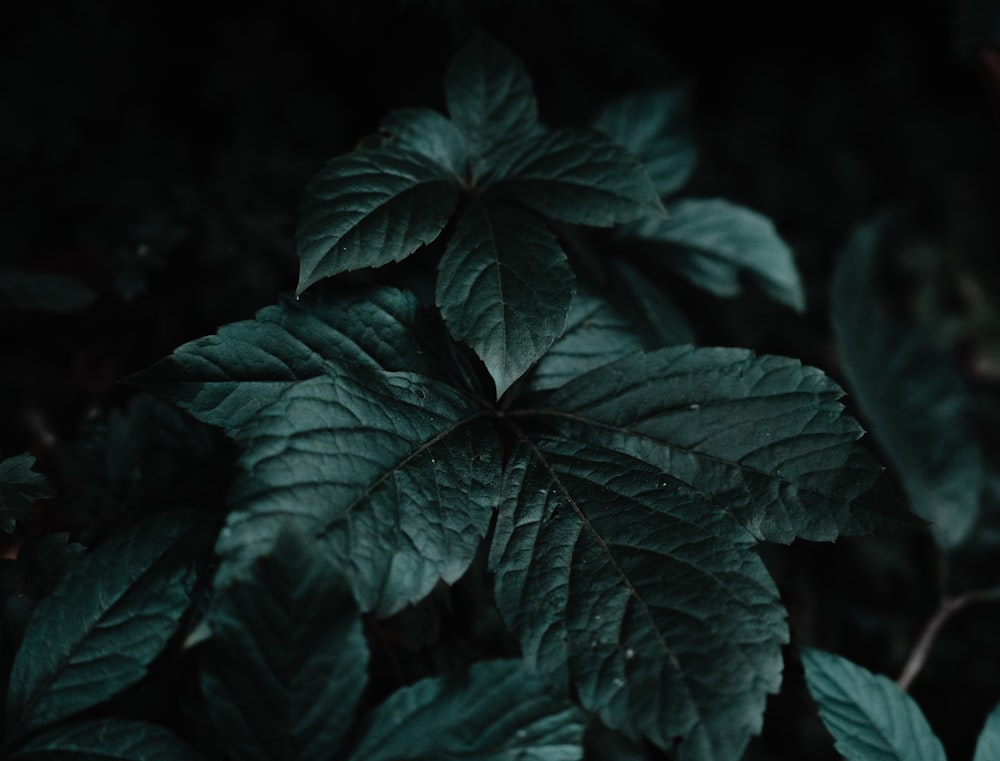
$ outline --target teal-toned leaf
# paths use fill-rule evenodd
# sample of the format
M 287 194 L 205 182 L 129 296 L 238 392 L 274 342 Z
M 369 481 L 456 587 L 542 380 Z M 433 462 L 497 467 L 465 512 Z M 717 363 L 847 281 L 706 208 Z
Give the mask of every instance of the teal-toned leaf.
M 458 222 L 440 263 L 436 299 L 451 333 L 457 340 L 466 341 L 483 361 L 495 383 L 498 396 L 525 373 L 563 331 L 574 287 L 573 274 L 563 251 L 542 221 L 529 213 L 501 206 L 474 201 L 467 208 Z
M 968 537 L 978 515 L 985 474 L 982 450 L 968 429 L 965 419 L 969 406 L 969 393 L 951 358 L 931 344 L 919 331 L 894 323 L 880 303 L 874 287 L 874 269 L 881 233 L 877 225 L 862 228 L 852 239 L 836 270 L 833 288 L 833 322 L 847 381 L 873 434 L 900 475 L 913 512 L 933 522 L 934 537 L 945 547 L 954 547 Z
M 531 402 L 530 413 L 546 419 L 568 438 L 613 448 L 650 464 L 722 505 L 757 538 L 789 543 L 794 537 L 828 541 L 841 534 L 867 533 L 882 526 L 914 523 L 894 498 L 882 468 L 858 441 L 863 431 L 841 406 L 842 390 L 819 370 L 803 366 L 796 360 L 772 356 L 756 356 L 747 350 L 682 346 L 628 357 L 603 366 Z
M 346 299 L 282 298 L 278 305 L 262 308 L 253 319 L 223 326 L 217 334 L 186 343 L 147 370 L 129 378 L 130 383 L 153 392 L 186 409 L 201 421 L 236 431 L 259 410 L 273 401 L 286 389 L 299 381 L 360 366 L 435 374 L 432 352 L 428 339 L 431 332 L 427 317 L 411 294 L 389 288 L 377 288 Z
M 0 310 L 7 309 L 28 312 L 56 314 L 64 314 L 82 311 L 91 305 L 97 298 L 97 294 L 87 285 L 74 277 L 50 273 L 10 268 L 0 268 Z
M 988 716 L 984 727 L 978 739 L 973 761 L 993 761 L 1000 758 L 1000 704 Z
M 231 756 L 240 761 L 271 761 L 275 759 L 330 759 L 352 721 L 355 706 L 367 682 L 368 652 L 357 607 L 348 588 L 319 547 L 290 529 L 280 531 L 270 552 L 258 558 L 245 575 L 233 578 L 228 586 L 216 590 L 206 619 L 212 634 L 201 651 L 201 684 L 210 718 Z
M 458 196 L 456 177 L 432 160 L 414 153 L 385 150 L 356 152 L 335 158 L 328 162 L 307 186 L 297 230 L 297 243 L 300 266 L 298 294 L 319 280 L 350 270 L 379 266 L 404 259 L 421 246 L 437 238 L 456 207 Z
M 191 563 L 210 547 L 211 527 L 203 515 L 174 512 L 161 515 L 109 540 L 92 553 L 81 557 L 51 595 L 38 602 L 14 662 L 8 691 L 6 728 L 8 742 L 19 735 L 59 721 L 99 703 L 142 678 L 148 665 L 170 639 L 187 607 L 194 580 Z
M 666 196 L 674 193 L 684 186 L 694 171 L 698 158 L 696 147 L 689 131 L 689 110 L 688 91 L 684 86 L 622 97 L 609 105 L 594 119 L 594 128 L 608 135 L 630 152 L 642 160 L 659 195 Z
M 395 692 L 374 713 L 358 746 L 350 758 L 354 761 L 423 761 L 427 759 L 475 759 L 479 761 L 576 761 L 581 758 L 585 716 L 567 701 L 550 695 L 541 681 L 518 661 L 487 661 L 474 664 L 464 676 L 425 679 Z
M 391 111 L 379 124 L 380 145 L 393 147 L 396 151 L 411 151 L 422 155 L 448 170 L 464 181 L 467 177 L 470 152 L 464 136 L 455 123 L 436 111 L 423 108 L 405 108 Z
M 321 377 L 292 386 L 244 427 L 237 438 L 245 450 L 242 459 L 243 472 L 232 488 L 233 506 L 216 548 L 225 561 L 220 574 L 230 574 L 268 549 L 277 531 L 288 521 L 330 556 L 349 582 L 362 609 L 386 616 L 427 595 L 440 579 L 452 584 L 464 573 L 486 531 L 496 499 L 499 462 L 490 425 L 474 404 L 446 385 L 409 373 L 380 374 L 360 372 L 347 376 Z
M 639 249 L 654 254 L 656 262 L 674 269 L 697 286 L 723 297 L 736 296 L 742 291 L 740 277 L 747 274 L 769 297 L 800 312 L 805 309 L 805 296 L 792 251 L 779 235 L 768 218 L 751 210 L 720 199 L 686 199 L 670 206 L 668 219 L 646 219 L 629 228 L 625 233 L 646 243 Z
M 200 755 L 163 727 L 134 720 L 112 718 L 87 720 L 60 726 L 31 739 L 17 749 L 8 757 L 10 761 L 198 761 Z
M 29 521 L 34 515 L 34 503 L 39 500 L 49 499 L 55 496 L 56 492 L 43 475 L 31 470 L 36 460 L 32 455 L 26 453 L 0 461 L 0 530 L 9 533 L 13 532 L 18 521 Z
M 944 750 L 915 702 L 888 678 L 875 674 L 839 656 L 813 649 L 807 649 L 801 652 L 807 685 L 818 705 L 821 719 L 834 738 L 836 749 L 849 761 L 946 761 Z
M 544 436 L 531 444 L 524 443 L 511 455 L 490 560 L 500 612 L 520 640 L 526 661 L 556 685 L 572 688 L 584 708 L 596 713 L 607 726 L 635 739 L 645 736 L 664 749 L 682 739 L 680 758 L 738 761 L 752 735 L 760 730 L 767 695 L 779 688 L 782 665 L 780 646 L 788 637 L 777 590 L 753 547 L 753 537 L 716 506 L 647 465 L 615 451 Z
M 629 314 L 633 323 L 644 337 L 646 348 L 652 349 L 683 344 L 695 343 L 695 334 L 689 322 L 677 305 L 671 300 L 657 281 L 656 277 L 640 271 L 626 261 L 616 260 L 609 263 L 611 275 L 611 288 L 608 292 L 609 298 L 625 313 Z
M 498 162 L 492 189 L 504 193 L 514 202 L 528 207 L 549 217 L 567 222 L 602 227 L 638 220 L 647 216 L 662 217 L 665 213 L 647 172 L 641 162 L 604 134 L 580 129 L 565 128 L 552 131 L 534 140 L 521 142 L 506 153 Z

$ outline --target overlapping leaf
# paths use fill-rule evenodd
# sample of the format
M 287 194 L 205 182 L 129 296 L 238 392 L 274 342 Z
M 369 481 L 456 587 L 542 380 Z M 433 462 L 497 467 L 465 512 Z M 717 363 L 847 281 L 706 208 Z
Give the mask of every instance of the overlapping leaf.
M 459 220 L 440 263 L 437 285 L 437 302 L 453 336 L 469 343 L 485 364 L 494 381 L 498 397 L 531 366 L 563 331 L 573 291 L 573 275 L 563 251 L 542 221 L 528 213 L 498 205 L 491 205 L 475 201 L 470 204 Z
M 32 470 L 36 458 L 26 453 L 0 461 L 0 530 L 9 533 L 13 532 L 17 522 L 30 520 L 34 516 L 33 506 L 36 501 L 54 497 L 56 492 L 43 475 Z
M 306 760 L 331 757 L 351 723 L 355 705 L 366 685 L 368 652 L 357 608 L 347 586 L 317 546 L 287 528 L 279 533 L 272 551 L 258 559 L 244 576 L 233 579 L 231 585 L 217 590 L 206 620 L 213 634 L 203 647 L 201 684 L 210 717 L 231 756 L 239 761 Z
M 452 583 L 466 570 L 489 523 L 497 488 L 495 448 L 491 427 L 473 405 L 454 390 L 438 382 L 409 373 L 378 374 L 359 370 L 349 375 L 316 378 L 291 387 L 240 430 L 243 474 L 232 487 L 233 508 L 216 548 L 224 560 L 223 576 L 243 567 L 267 549 L 276 532 L 287 522 L 321 546 L 349 581 L 361 608 L 386 616 L 425 596 L 440 579 Z
M 973 761 L 991 761 L 1000 758 L 1000 705 L 998 705 L 989 715 L 977 742 L 975 753 Z
M 598 714 L 605 724 L 633 738 L 645 736 L 665 749 L 682 737 L 681 759 L 739 759 L 751 735 L 759 731 L 767 694 L 778 689 L 782 664 L 780 647 L 788 635 L 776 588 L 752 547 L 754 539 L 722 510 L 651 467 L 618 452 L 546 436 L 534 443 L 522 443 L 510 458 L 491 556 L 498 605 L 509 625 L 520 637 L 525 657 L 542 675 L 573 689 L 584 707 Z
M 568 701 L 552 696 L 534 674 L 517 661 L 487 661 L 475 664 L 462 676 L 426 679 L 396 692 L 376 710 L 361 741 L 350 758 L 354 761 L 393 761 L 466 758 L 481 761 L 576 761 L 583 756 L 582 744 L 585 716 Z
M 756 356 L 745 349 L 674 347 L 621 359 L 590 372 L 533 401 L 529 414 L 543 417 L 569 439 L 611 447 L 653 465 L 674 478 L 710 496 L 759 538 L 789 543 L 795 537 L 828 541 L 839 534 L 864 533 L 881 526 L 912 522 L 893 497 L 882 468 L 858 441 L 863 432 L 838 401 L 844 393 L 819 370 L 802 366 L 798 361 L 774 356 Z
M 60 726 L 31 739 L 7 757 L 11 761 L 197 761 L 201 757 L 165 728 L 137 720 L 113 719 L 92 719 Z
M 462 180 L 467 180 L 470 152 L 464 135 L 454 123 L 436 111 L 424 108 L 405 108 L 391 111 L 379 124 L 379 145 L 390 146 L 398 151 L 418 153 L 450 171 Z
M 849 761 L 945 761 L 944 750 L 915 702 L 892 681 L 881 675 L 876 675 L 839 656 L 808 648 L 802 654 L 807 685 L 819 706 L 821 719 L 834 738 L 837 750 Z
M 676 345 L 696 343 L 694 331 L 684 314 L 665 292 L 657 280 L 623 260 L 616 260 L 609 263 L 612 292 L 608 295 L 623 311 L 629 313 L 635 326 L 645 337 L 650 349 Z

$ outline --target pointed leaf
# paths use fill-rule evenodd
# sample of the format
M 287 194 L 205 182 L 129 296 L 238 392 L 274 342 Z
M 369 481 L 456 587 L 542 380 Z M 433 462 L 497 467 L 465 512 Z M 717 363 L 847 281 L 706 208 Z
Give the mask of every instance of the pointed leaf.
M 837 750 L 849 761 L 946 761 L 944 750 L 915 702 L 892 681 L 881 675 L 876 675 L 839 656 L 808 648 L 801 653 L 807 685 L 818 705 L 821 719 L 834 738 Z
M 51 596 L 38 602 L 13 665 L 7 700 L 7 739 L 51 724 L 97 704 L 141 679 L 150 663 L 170 639 L 188 605 L 194 577 L 189 564 L 209 547 L 211 532 L 207 517 L 191 513 L 165 513 L 116 536 L 93 552 L 78 559 Z
M 549 437 L 518 447 L 509 462 L 490 561 L 495 577 L 497 603 L 507 623 L 519 635 L 527 662 L 559 686 L 572 686 L 584 708 L 596 713 L 606 725 L 634 739 L 644 736 L 666 750 L 682 737 L 681 759 L 740 759 L 750 737 L 760 730 L 766 696 L 779 687 L 782 664 L 780 646 L 788 637 L 776 588 L 752 547 L 754 539 L 724 512 L 690 490 L 664 479 L 654 468 L 616 452 Z
M 663 250 L 653 249 L 656 261 L 677 271 L 697 286 L 723 297 L 737 296 L 742 290 L 740 276 L 749 275 L 768 296 L 800 312 L 805 309 L 805 296 L 792 251 L 779 235 L 768 218 L 751 210 L 720 199 L 686 199 L 670 206 L 669 219 L 646 219 L 629 228 L 625 235 L 656 244 L 667 244 Z
M 1000 758 L 1000 704 L 988 716 L 984 727 L 978 739 L 973 761 L 994 761 Z
M 647 173 L 640 161 L 602 133 L 578 129 L 558 129 L 532 140 L 519 143 L 498 160 L 493 189 L 504 192 L 514 201 L 549 217 L 576 224 L 606 227 L 651 216 L 664 216 L 664 209 Z
M 276 399 L 286 388 L 300 381 L 359 365 L 394 370 L 409 370 L 433 376 L 435 372 L 428 342 L 429 322 L 412 294 L 389 288 L 376 288 L 349 299 L 282 298 L 279 304 L 259 310 L 254 319 L 223 326 L 217 334 L 186 343 L 147 370 L 129 378 L 132 384 L 152 391 L 186 409 L 201 421 L 236 431 L 259 410 Z
M 12 534 L 18 521 L 28 521 L 34 517 L 34 503 L 39 500 L 53 498 L 56 492 L 43 475 L 31 470 L 36 460 L 32 455 L 26 453 L 0 461 L 0 530 Z
M 424 108 L 404 108 L 391 111 L 379 124 L 379 145 L 392 147 L 396 152 L 413 151 L 429 159 L 464 180 L 467 176 L 470 152 L 464 136 L 455 123 L 436 111 Z
M 518 661 L 487 661 L 474 664 L 464 676 L 425 679 L 395 692 L 374 713 L 363 738 L 350 758 L 354 761 L 393 761 L 466 758 L 478 761 L 576 761 L 581 758 L 585 716 L 569 702 L 550 695 L 541 681 Z
M 593 127 L 606 134 L 640 159 L 646 167 L 657 193 L 661 196 L 671 195 L 685 185 L 693 172 L 698 160 L 696 148 L 689 132 L 689 106 L 687 88 L 678 87 L 628 96 L 609 104 L 595 119 Z
M 418 248 L 438 237 L 454 210 L 458 196 L 456 178 L 436 163 L 415 153 L 376 150 L 357 152 L 331 159 L 308 185 L 297 229 L 298 253 L 300 260 L 299 293 L 321 279 L 359 268 L 379 266 L 406 258 Z
M 256 560 L 246 575 L 233 579 L 231 585 L 217 590 L 206 618 L 213 635 L 203 647 L 201 684 L 210 717 L 231 756 L 242 761 L 331 757 L 352 721 L 355 706 L 367 682 L 368 652 L 357 607 L 347 586 L 317 546 L 287 528 L 279 533 L 272 551 Z
M 9 757 L 10 761 L 196 761 L 201 757 L 164 727 L 133 720 L 112 718 L 87 720 L 60 726 L 33 738 L 20 747 Z
M 215 547 L 224 560 L 220 579 L 246 565 L 268 548 L 276 531 L 289 521 L 304 535 L 318 542 L 351 584 L 361 608 L 385 617 L 426 596 L 440 579 L 452 584 L 465 571 L 486 531 L 496 499 L 498 462 L 491 427 L 472 403 L 441 383 L 408 373 L 379 375 L 360 371 L 351 375 L 315 378 L 292 387 L 245 426 L 237 440 L 244 446 L 243 473 L 234 484 L 231 499 L 234 507 Z
M 942 547 L 955 547 L 968 536 L 978 516 L 979 502 L 986 477 L 982 450 L 965 422 L 970 400 L 969 393 L 950 357 L 935 347 L 917 329 L 908 329 L 892 321 L 881 307 L 873 283 L 875 259 L 881 234 L 879 227 L 865 227 L 852 239 L 835 273 L 833 292 L 833 320 L 847 380 L 865 417 L 871 422 L 872 432 L 899 473 L 913 512 L 933 522 L 932 531 Z
M 840 534 L 867 533 L 881 526 L 914 523 L 895 500 L 881 466 L 857 441 L 864 432 L 839 404 L 843 391 L 819 370 L 803 366 L 796 360 L 772 356 L 757 357 L 745 349 L 670 347 L 618 360 L 595 370 L 532 402 L 531 412 L 548 420 L 567 438 L 611 447 L 651 464 L 670 476 L 710 496 L 759 538 L 787 543 L 796 537 L 829 541 Z
M 564 253 L 543 222 L 529 213 L 474 201 L 463 214 L 440 262 L 436 300 L 452 334 L 457 340 L 466 341 L 483 361 L 495 383 L 498 397 L 534 363 L 563 331 L 573 291 L 573 275 Z

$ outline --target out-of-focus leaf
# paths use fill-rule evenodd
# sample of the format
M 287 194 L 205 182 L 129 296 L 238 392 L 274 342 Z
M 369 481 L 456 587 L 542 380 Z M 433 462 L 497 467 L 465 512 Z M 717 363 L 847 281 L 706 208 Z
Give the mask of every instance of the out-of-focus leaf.
M 0 530 L 12 534 L 18 521 L 28 521 L 34 516 L 34 503 L 39 500 L 50 499 L 56 495 L 55 489 L 49 484 L 45 476 L 32 470 L 36 459 L 30 454 L 26 453 L 0 461 Z
M 97 294 L 83 282 L 70 276 L 18 269 L 0 268 L 0 310 L 7 309 L 26 312 L 48 313 L 57 314 L 78 312 L 84 310 L 96 300 Z
M 32 738 L 19 747 L 8 757 L 9 761 L 198 761 L 200 755 L 163 727 L 135 720 L 112 718 L 108 719 L 93 719 L 62 725 Z
M 613 287 L 608 295 L 622 311 L 631 315 L 633 323 L 645 338 L 646 348 L 652 349 L 683 344 L 695 343 L 695 334 L 687 318 L 668 296 L 658 282 L 625 261 L 615 261 L 610 264 Z

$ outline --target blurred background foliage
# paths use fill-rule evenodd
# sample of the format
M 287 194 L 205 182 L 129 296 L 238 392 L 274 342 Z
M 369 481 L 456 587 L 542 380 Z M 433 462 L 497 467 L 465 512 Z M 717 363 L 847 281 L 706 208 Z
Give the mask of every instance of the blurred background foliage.
M 1000 4 L 986 0 L 921 0 L 903 6 L 852 1 L 830 5 L 667 3 L 648 0 L 303 0 L 266 6 L 184 6 L 84 0 L 25 5 L 0 27 L 0 176 L 4 177 L 0 235 L 0 456 L 32 451 L 61 494 L 41 507 L 35 531 L 64 529 L 84 544 L 169 502 L 221 510 L 233 452 L 227 442 L 173 409 L 134 395 L 119 380 L 224 323 L 243 318 L 295 286 L 294 217 L 305 183 L 327 158 L 351 149 L 392 107 L 443 106 L 439 78 L 461 35 L 479 24 L 519 54 L 534 76 L 543 119 L 552 124 L 587 124 L 607 99 L 638 89 L 686 83 L 690 87 L 692 127 L 701 159 L 685 195 L 726 197 L 769 215 L 796 253 L 808 295 L 808 312 L 798 317 L 751 289 L 737 299 L 722 300 L 672 281 L 662 283 L 689 313 L 700 343 L 744 346 L 802 358 L 844 382 L 845 374 L 831 326 L 831 281 L 836 262 L 858 226 L 892 208 L 897 233 L 881 253 L 873 292 L 892 319 L 933 346 L 936 360 L 955 368 L 969 395 L 961 414 L 986 461 L 981 520 L 969 545 L 947 559 L 952 590 L 1000 586 L 1000 479 Z M 797 640 L 838 652 L 877 672 L 897 675 L 940 594 L 942 558 L 928 532 L 763 550 L 781 588 Z M 959 613 L 944 630 L 912 691 L 954 759 L 968 758 L 982 720 L 1000 696 L 1000 606 L 977 606 Z M 791 657 L 785 687 L 770 703 L 764 734 L 750 750 L 750 759 L 835 758 Z M 428 637 L 452 642 L 453 633 L 428 630 Z

